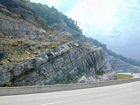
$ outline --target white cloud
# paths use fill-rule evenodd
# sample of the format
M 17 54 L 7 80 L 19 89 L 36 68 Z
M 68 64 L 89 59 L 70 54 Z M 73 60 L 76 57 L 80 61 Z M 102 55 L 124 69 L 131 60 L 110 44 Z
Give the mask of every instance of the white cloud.
M 73 19 L 78 21 L 79 26 L 83 29 L 84 34 L 88 35 L 92 33 L 99 33 L 99 35 L 106 35 L 102 33 L 106 33 L 111 26 L 116 24 L 116 17 L 113 16 L 116 10 L 116 8 L 114 4 L 112 3 L 115 3 L 111 0 L 83 0 L 83 2 L 82 2 L 78 5 L 77 5 L 67 14 L 68 16 L 73 18 Z M 97 37 L 94 35 L 93 35 L 93 36 Z

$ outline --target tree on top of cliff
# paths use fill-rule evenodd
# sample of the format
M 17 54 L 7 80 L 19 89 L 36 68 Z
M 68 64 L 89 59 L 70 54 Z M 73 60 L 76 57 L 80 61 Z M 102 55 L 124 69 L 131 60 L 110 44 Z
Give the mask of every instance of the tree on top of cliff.
M 31 0 L 18 0 L 24 3 L 33 9 L 37 14 L 38 15 L 43 19 L 50 25 L 56 24 L 56 23 L 58 24 L 63 22 L 67 24 L 68 27 L 72 29 L 81 33 L 82 33 L 82 31 L 77 24 L 78 23 L 74 20 L 70 18 L 69 18 L 65 15 L 60 12 L 54 7 L 52 6 L 51 8 L 46 5 L 43 5 L 39 3 L 33 3 L 29 1 Z

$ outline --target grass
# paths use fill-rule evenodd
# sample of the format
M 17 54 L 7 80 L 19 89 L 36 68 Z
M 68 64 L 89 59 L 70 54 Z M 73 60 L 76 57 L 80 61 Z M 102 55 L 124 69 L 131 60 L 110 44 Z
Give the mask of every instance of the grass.
M 37 56 L 38 55 L 44 52 L 48 52 L 46 51 L 56 48 L 58 48 L 58 45 L 62 44 L 58 42 L 57 43 L 49 42 L 46 43 L 45 41 L 30 41 L 19 39 L 13 40 L 15 39 L 6 39 L 6 41 L 5 39 L 0 37 L 0 41 L 3 40 L 5 40 L 5 41 L 6 44 L 4 44 L 0 45 L 0 51 L 1 49 L 0 55 L 0 65 L 4 64 L 2 65 L 4 65 L 8 63 L 16 63 L 25 62 L 27 60 Z M 23 43 L 19 43 L 20 44 L 16 46 L 12 46 L 16 44 L 15 43 L 19 44 L 17 43 L 20 41 Z M 2 60 L 3 63 L 1 63 Z M 30 53 L 27 53 L 28 52 Z
M 125 74 L 117 74 L 119 80 L 121 80 L 132 79 L 133 77 L 133 76 Z
M 53 49 L 58 47 L 59 46 L 51 45 L 53 46 L 49 46 L 48 49 Z

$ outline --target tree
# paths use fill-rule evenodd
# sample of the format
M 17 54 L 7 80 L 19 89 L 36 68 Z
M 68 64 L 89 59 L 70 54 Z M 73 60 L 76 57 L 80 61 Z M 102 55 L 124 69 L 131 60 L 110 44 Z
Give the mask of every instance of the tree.
M 18 0 L 26 4 L 27 1 L 25 0 Z
M 54 7 L 52 6 L 51 8 L 46 5 L 43 5 L 39 3 L 33 3 L 28 0 L 27 1 L 27 5 L 31 7 L 37 14 L 38 15 L 43 19 L 50 25 L 52 25 L 56 23 L 57 24 L 62 23 L 60 22 L 64 22 L 66 23 L 68 27 L 81 33 L 82 33 L 82 31 L 79 27 L 78 25 L 77 27 L 77 21 L 73 20 L 70 18 L 69 18 L 60 12 Z M 62 28 L 57 28 L 58 30 Z M 25 0 L 23 0 L 24 3 Z

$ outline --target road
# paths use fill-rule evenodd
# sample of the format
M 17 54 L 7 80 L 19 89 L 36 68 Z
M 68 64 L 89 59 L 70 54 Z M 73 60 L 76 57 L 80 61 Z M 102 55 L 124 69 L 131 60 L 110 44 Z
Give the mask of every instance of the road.
M 23 95 L 5 96 L 0 96 L 0 105 L 140 105 L 140 81 L 136 82 L 134 82 L 122 84 L 108 86 L 93 88 L 82 89 L 76 90 L 64 91 L 47 93 L 29 94 Z

